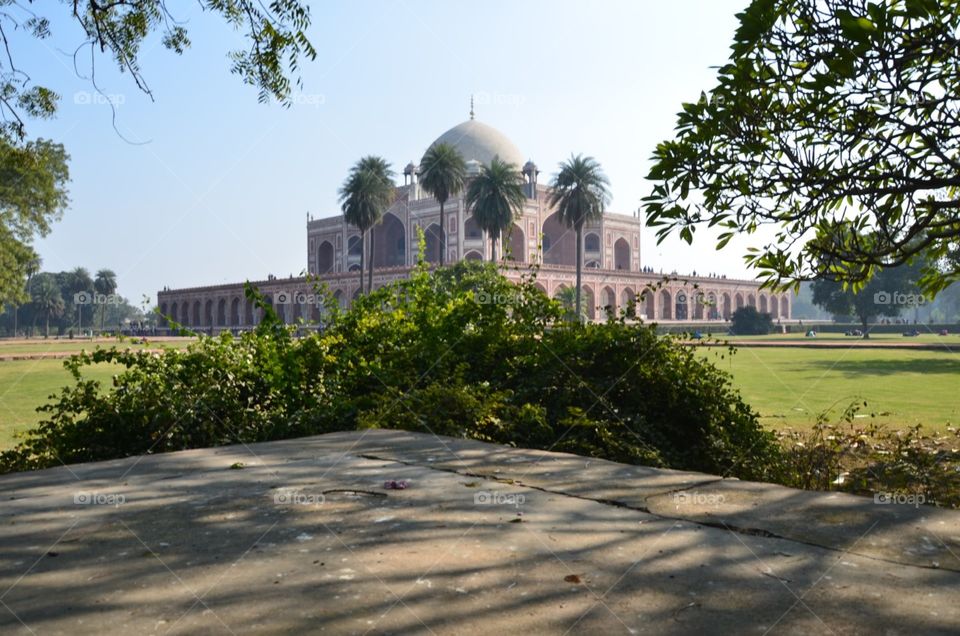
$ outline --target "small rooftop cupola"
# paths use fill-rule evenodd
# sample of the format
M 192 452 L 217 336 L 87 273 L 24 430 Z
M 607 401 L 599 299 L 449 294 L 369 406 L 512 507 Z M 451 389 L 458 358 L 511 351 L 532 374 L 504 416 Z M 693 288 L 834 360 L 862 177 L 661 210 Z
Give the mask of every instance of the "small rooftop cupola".
M 466 171 L 468 176 L 473 177 L 478 176 L 481 171 L 482 165 L 477 159 L 471 159 L 466 162 Z
M 522 169 L 523 174 L 527 177 L 528 181 L 535 183 L 539 172 L 538 168 L 532 160 L 528 160 L 524 165 Z
M 527 198 L 536 199 L 537 197 L 537 178 L 540 171 L 532 160 L 528 160 L 523 166 L 522 171 L 526 181 Z
M 418 167 L 411 160 L 406 166 L 403 171 L 404 177 L 404 182 L 406 186 L 414 182 Z

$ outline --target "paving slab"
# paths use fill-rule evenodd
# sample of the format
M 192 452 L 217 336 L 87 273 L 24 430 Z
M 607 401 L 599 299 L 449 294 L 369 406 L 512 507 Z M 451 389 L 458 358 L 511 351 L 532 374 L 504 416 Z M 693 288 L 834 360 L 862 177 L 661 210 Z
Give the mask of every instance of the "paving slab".
M 843 493 L 819 493 L 785 488 L 770 484 L 725 480 L 676 493 L 650 497 L 646 509 L 653 513 L 746 532 L 752 531 L 843 551 L 914 566 L 947 569 L 960 572 L 960 512 L 927 506 L 914 497 L 890 495 L 870 498 Z
M 94 463 L 0 477 L 0 633 L 5 634 L 566 634 L 813 634 L 956 634 L 960 629 L 960 574 L 940 552 L 935 558 L 910 536 L 940 537 L 954 553 L 960 513 L 871 502 L 676 471 L 663 471 L 579 457 L 405 432 L 375 430 Z M 384 489 L 386 480 L 406 482 L 405 489 Z M 907 517 L 893 523 L 890 510 Z

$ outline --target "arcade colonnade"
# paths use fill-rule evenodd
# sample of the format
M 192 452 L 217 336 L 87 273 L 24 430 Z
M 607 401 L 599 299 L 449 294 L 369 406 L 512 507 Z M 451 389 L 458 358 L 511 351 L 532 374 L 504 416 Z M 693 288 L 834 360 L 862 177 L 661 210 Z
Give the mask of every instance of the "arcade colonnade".
M 772 293 L 758 289 L 755 282 L 705 277 L 664 281 L 662 276 L 632 272 L 586 269 L 583 273 L 583 296 L 585 309 L 590 320 L 603 320 L 609 312 L 617 313 L 626 309 L 631 315 L 649 322 L 723 322 L 729 320 L 735 310 L 745 306 L 752 306 L 762 313 L 770 313 L 775 321 L 790 320 L 792 295 Z M 243 285 L 222 285 L 210 287 L 161 291 L 158 299 L 160 312 L 186 327 L 214 332 L 249 329 L 260 322 L 263 313 L 244 297 Z M 256 286 L 285 322 L 290 324 L 318 322 L 322 317 L 323 309 L 310 281 L 304 277 L 254 282 Z M 550 297 L 557 298 L 575 286 L 575 267 L 545 264 L 541 266 L 536 285 Z M 360 292 L 359 275 L 356 271 L 312 278 L 326 283 L 340 307 L 347 307 Z M 374 286 L 378 287 L 409 276 L 410 267 L 393 267 L 375 270 Z M 502 271 L 508 279 L 519 280 L 520 274 L 511 268 Z

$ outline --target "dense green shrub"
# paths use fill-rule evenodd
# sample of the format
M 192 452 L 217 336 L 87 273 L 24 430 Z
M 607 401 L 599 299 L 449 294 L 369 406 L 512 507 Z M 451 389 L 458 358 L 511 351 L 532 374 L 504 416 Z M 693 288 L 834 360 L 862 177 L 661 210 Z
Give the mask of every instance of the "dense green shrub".
M 251 288 L 247 293 L 267 314 L 254 333 L 201 337 L 185 351 L 168 350 L 158 354 L 111 349 L 80 354 L 66 363 L 77 380 L 41 409 L 47 417 L 16 449 L 0 454 L 0 470 L 8 471 L 230 443 L 260 441 L 366 427 L 402 428 L 536 448 L 552 449 L 617 460 L 755 478 L 766 477 L 778 447 L 772 435 L 762 430 L 755 415 L 731 387 L 727 375 L 669 337 L 658 337 L 652 327 L 627 323 L 620 317 L 595 326 L 564 322 L 562 307 L 539 291 L 532 276 L 515 286 L 488 264 L 462 263 L 430 273 L 421 265 L 410 278 L 360 298 L 348 312 L 328 305 L 322 331 L 296 339 Z M 109 387 L 83 378 L 84 366 L 109 362 L 124 365 Z
M 731 330 L 736 335 L 764 335 L 769 333 L 773 330 L 772 318 L 769 313 L 762 313 L 752 306 L 744 306 L 734 311 L 731 317 Z

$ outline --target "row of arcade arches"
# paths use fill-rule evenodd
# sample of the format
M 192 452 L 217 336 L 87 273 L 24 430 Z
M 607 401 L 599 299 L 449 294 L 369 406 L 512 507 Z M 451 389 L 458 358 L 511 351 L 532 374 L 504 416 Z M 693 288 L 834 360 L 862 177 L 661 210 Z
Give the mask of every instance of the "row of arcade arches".
M 734 311 L 745 306 L 752 306 L 762 313 L 770 313 L 774 319 L 788 319 L 790 315 L 790 300 L 786 297 L 754 292 L 689 290 L 683 289 L 663 289 L 657 290 L 641 289 L 639 293 L 629 286 L 617 293 L 612 286 L 602 286 L 597 294 L 590 285 L 584 285 L 581 294 L 585 311 L 590 319 L 602 318 L 605 312 L 619 313 L 624 308 L 633 308 L 632 315 L 650 320 L 688 320 L 692 321 L 729 320 Z M 572 295 L 567 285 L 561 284 L 555 288 L 552 297 L 560 299 L 569 299 Z M 547 291 L 539 283 L 540 290 Z
M 790 315 L 790 302 L 788 297 L 749 291 L 666 289 L 654 290 L 642 289 L 638 292 L 631 287 L 624 287 L 618 291 L 609 285 L 600 286 L 598 290 L 588 284 L 582 287 L 583 304 L 588 318 L 593 319 L 603 318 L 606 312 L 619 312 L 625 308 L 633 308 L 632 314 L 650 320 L 729 320 L 735 310 L 745 306 L 752 306 L 762 313 L 769 313 L 776 319 L 788 319 Z M 247 328 L 259 324 L 263 314 L 250 300 L 238 295 L 213 299 L 199 299 L 161 302 L 159 311 L 182 325 L 194 328 Z M 310 292 L 302 291 L 291 293 L 278 292 L 265 294 L 266 300 L 286 323 L 295 323 L 302 319 L 309 322 L 320 322 L 324 310 Z M 341 307 L 346 306 L 348 298 L 355 299 L 360 293 L 358 286 L 347 291 L 340 289 L 334 291 L 333 297 Z M 553 288 L 552 297 L 567 300 L 573 299 L 568 285 L 560 284 Z M 536 283 L 543 292 L 548 293 L 542 283 Z

